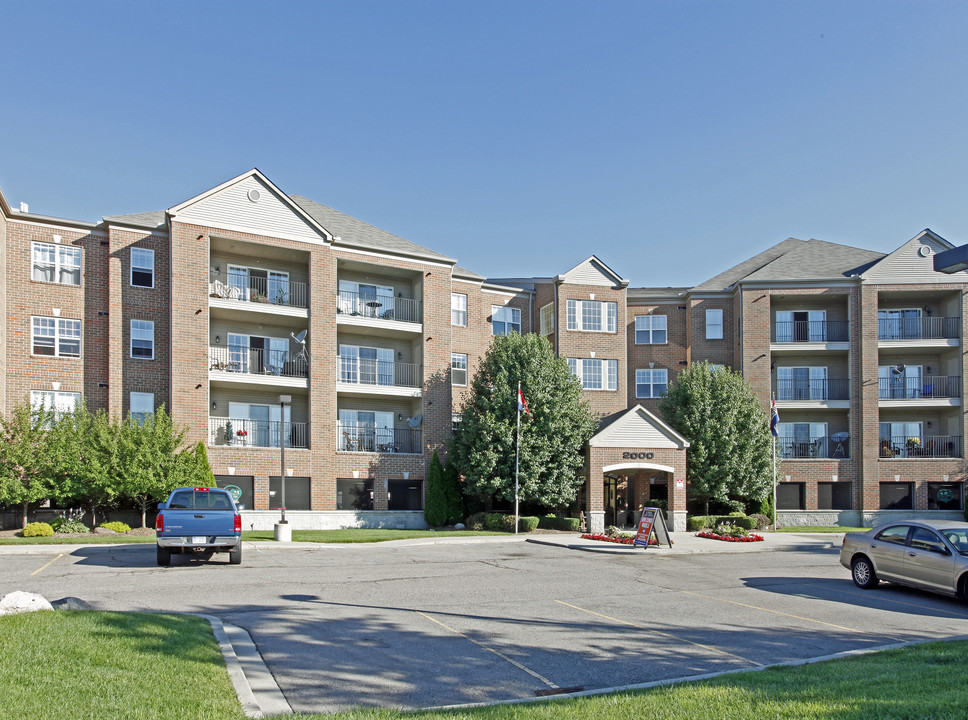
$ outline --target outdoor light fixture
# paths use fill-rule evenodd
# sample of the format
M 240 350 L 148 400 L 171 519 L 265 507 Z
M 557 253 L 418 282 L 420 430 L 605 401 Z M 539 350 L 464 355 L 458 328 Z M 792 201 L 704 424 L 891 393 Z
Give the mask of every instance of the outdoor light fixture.
M 216 410 L 217 406 L 217 405 L 216 401 L 213 401 L 212 404 L 212 410 Z
M 220 344 L 220 337 L 221 336 L 217 335 L 215 337 L 215 342 L 216 344 Z

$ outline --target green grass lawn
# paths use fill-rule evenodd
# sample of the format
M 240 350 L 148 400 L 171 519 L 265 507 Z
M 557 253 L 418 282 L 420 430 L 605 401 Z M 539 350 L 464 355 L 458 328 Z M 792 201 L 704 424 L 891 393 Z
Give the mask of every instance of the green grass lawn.
M 133 536 L 120 534 L 107 536 L 96 535 L 77 537 L 54 536 L 46 537 L 6 537 L 0 538 L 0 545 L 48 544 L 52 545 L 77 544 L 120 544 L 143 543 L 155 543 L 155 538 L 151 536 Z
M 192 616 L 82 611 L 54 611 L 0 617 L 0 720 L 102 718 L 113 720 L 242 720 L 243 716 L 207 621 Z M 437 718 L 479 720 L 543 719 L 610 720 L 645 718 L 688 720 L 761 720 L 774 718 L 796 720 L 945 719 L 964 717 L 968 701 L 968 688 L 962 673 L 968 659 L 968 642 L 940 642 L 815 664 L 727 675 L 707 681 L 592 697 L 438 712 L 401 712 L 387 709 L 361 710 L 335 715 L 300 716 L 320 720 L 392 720 L 398 718 Z

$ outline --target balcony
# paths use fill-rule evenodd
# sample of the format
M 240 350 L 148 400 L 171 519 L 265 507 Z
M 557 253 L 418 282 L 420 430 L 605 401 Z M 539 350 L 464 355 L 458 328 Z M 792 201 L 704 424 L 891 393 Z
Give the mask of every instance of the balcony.
M 421 302 L 415 299 L 346 291 L 339 291 L 337 301 L 337 314 L 349 317 L 376 320 L 388 320 L 397 322 L 418 324 L 422 322 Z
M 897 318 L 878 318 L 878 339 L 887 341 L 896 340 L 906 341 L 919 340 L 955 340 L 960 338 L 961 319 L 957 317 L 901 317 Z
M 809 437 L 786 437 L 782 436 L 777 438 L 777 456 L 782 459 L 845 459 L 850 457 L 850 443 L 848 433 L 835 433 L 827 436 Z
M 373 426 L 350 423 L 338 423 L 339 441 L 339 450 L 347 452 L 375 453 L 400 453 L 419 454 L 423 453 L 422 442 L 422 433 L 421 429 L 401 428 L 378 428 Z
M 308 284 L 289 280 L 286 276 L 279 274 L 275 277 L 270 270 L 264 278 L 247 273 L 238 273 L 229 271 L 224 279 L 220 275 L 210 274 L 210 297 L 245 302 L 258 303 L 297 308 L 308 308 Z
M 241 346 L 225 346 L 218 345 L 209 347 L 210 371 L 249 375 L 286 377 L 293 378 L 308 378 L 308 363 L 304 358 L 295 357 L 287 350 L 271 350 Z
M 222 418 L 209 418 L 209 446 L 229 446 L 243 448 L 280 448 L 280 422 Z M 309 448 L 309 423 L 286 422 L 283 431 L 287 448 Z
M 879 378 L 879 399 L 884 400 L 961 399 L 961 376 L 902 377 Z
M 880 458 L 916 459 L 921 458 L 962 458 L 962 438 L 958 436 L 919 436 L 915 437 L 905 436 L 892 436 L 888 438 L 882 438 L 880 442 Z
M 783 401 L 848 401 L 850 396 L 850 380 L 845 378 L 821 379 L 794 378 L 786 379 L 781 378 L 776 380 L 773 388 L 778 402 Z
M 338 392 L 356 392 L 360 394 L 386 394 L 416 397 L 421 395 L 422 381 L 422 366 L 398 361 L 361 358 L 354 356 L 339 356 L 338 361 Z
M 849 343 L 849 320 L 798 320 L 788 321 L 774 321 L 772 342 L 779 344 L 828 343 Z

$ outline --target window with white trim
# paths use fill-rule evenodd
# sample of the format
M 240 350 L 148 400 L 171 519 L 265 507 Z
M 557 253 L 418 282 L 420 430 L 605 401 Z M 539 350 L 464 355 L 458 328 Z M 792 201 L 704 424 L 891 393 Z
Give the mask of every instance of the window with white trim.
M 81 248 L 38 242 L 32 242 L 32 279 L 36 281 L 79 286 L 81 282 Z
M 32 318 L 31 337 L 31 353 L 34 355 L 75 358 L 80 357 L 81 338 L 81 321 L 77 319 L 68 319 L 49 317 L 34 317 Z
M 668 369 L 636 369 L 635 373 L 636 393 L 636 398 L 661 398 L 665 393 L 668 386 Z
M 507 335 L 513 332 L 521 334 L 521 313 L 520 309 L 506 306 L 499 306 L 491 305 L 492 327 L 492 331 L 493 335 Z
M 129 405 L 129 413 L 131 418 L 140 425 L 144 425 L 147 419 L 153 415 L 154 409 L 154 393 L 136 392 L 130 392 Z
M 130 285 L 139 287 L 154 288 L 154 251 L 149 249 L 132 247 L 130 251 L 131 264 L 130 273 Z
M 452 384 L 463 386 L 467 385 L 467 354 L 457 353 L 452 353 L 452 358 L 451 362 L 452 370 Z
M 553 303 L 549 303 L 540 308 L 539 321 L 540 334 L 543 336 L 551 335 L 554 331 L 555 316 Z
M 459 293 L 451 293 L 451 324 L 455 326 L 467 326 L 467 295 Z
M 143 320 L 131 320 L 130 356 L 133 358 L 148 359 L 153 359 L 154 355 L 154 322 Z
M 592 390 L 617 390 L 617 360 L 612 359 L 580 358 L 568 358 L 569 369 L 581 382 L 583 389 Z
M 708 309 L 705 311 L 706 329 L 706 339 L 723 339 L 723 309 Z
M 604 332 L 615 333 L 617 326 L 617 303 L 609 301 L 581 300 L 569 299 L 567 303 L 567 329 L 572 330 L 592 332 Z
M 81 393 L 75 392 L 39 390 L 30 390 L 30 406 L 34 410 L 52 411 L 56 418 L 74 412 L 81 404 Z
M 667 344 L 667 316 L 663 315 L 640 315 L 635 317 L 635 344 Z

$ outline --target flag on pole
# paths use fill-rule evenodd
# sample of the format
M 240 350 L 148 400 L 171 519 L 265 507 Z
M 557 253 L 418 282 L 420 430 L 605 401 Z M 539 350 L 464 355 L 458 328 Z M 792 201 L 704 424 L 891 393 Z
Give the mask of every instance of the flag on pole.
M 524 411 L 525 413 L 530 414 L 530 410 L 521 390 L 519 384 L 518 393 L 518 404 L 517 408 L 518 412 Z
M 772 400 L 772 414 L 771 418 L 770 427 L 771 432 L 774 437 L 778 436 L 778 428 L 779 418 L 775 397 Z

